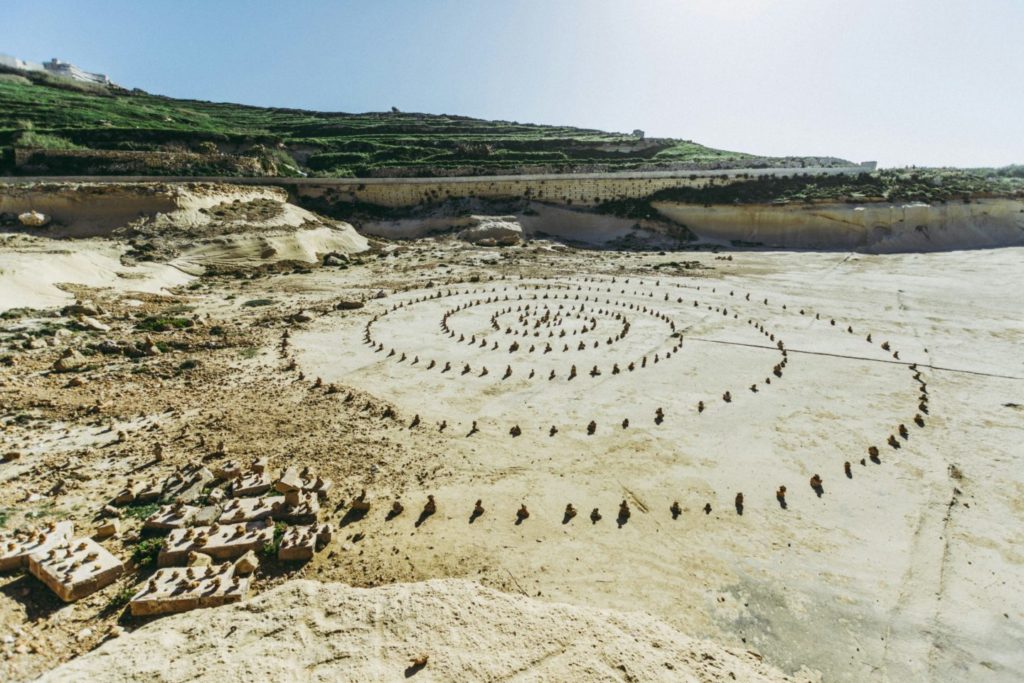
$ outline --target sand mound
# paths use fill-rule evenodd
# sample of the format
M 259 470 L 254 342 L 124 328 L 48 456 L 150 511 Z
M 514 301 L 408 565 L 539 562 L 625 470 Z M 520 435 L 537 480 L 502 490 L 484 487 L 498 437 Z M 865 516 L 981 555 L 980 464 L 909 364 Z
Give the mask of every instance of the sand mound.
M 74 259 L 90 258 L 98 238 L 111 238 L 132 244 L 132 251 L 120 250 L 127 258 L 124 263 L 167 263 L 189 275 L 200 275 L 208 268 L 250 268 L 281 261 L 315 263 L 328 253 L 348 255 L 367 250 L 367 241 L 349 224 L 326 219 L 288 202 L 288 193 L 281 188 L 210 183 L 173 184 L 156 182 L 107 184 L 43 183 L 6 187 L 0 194 L 0 216 L 13 216 L 23 212 L 39 211 L 51 220 L 46 226 L 18 229 L 41 239 L 36 245 L 48 242 L 52 251 L 68 249 L 57 240 L 76 239 Z M 46 258 L 54 274 L 38 278 L 25 267 L 14 269 L 25 274 L 20 288 L 44 288 L 46 297 L 64 299 L 51 285 L 58 282 L 104 285 L 110 278 L 103 275 L 115 267 L 105 265 L 94 273 L 86 266 L 84 276 L 58 259 Z
M 176 267 L 191 274 L 201 274 L 207 267 L 228 268 L 244 268 L 255 267 L 270 261 L 297 261 L 309 263 L 317 262 L 328 253 L 352 254 L 367 250 L 367 241 L 349 226 L 343 227 L 323 227 L 292 231 L 277 231 L 269 233 L 233 235 L 208 239 L 182 250 L 181 256 L 170 263 Z
M 167 288 L 187 284 L 192 278 L 181 269 L 159 263 L 142 263 L 128 267 L 120 261 L 124 248 L 109 241 L 96 240 L 75 243 L 75 250 L 66 249 L 69 245 L 60 241 L 18 237 L 4 243 L 0 256 L 0 311 L 18 307 L 42 308 L 62 306 L 73 301 L 74 296 L 58 287 L 64 283 L 152 293 L 158 293 Z
M 733 651 L 685 636 L 667 624 L 643 613 L 625 613 L 555 604 L 495 591 L 466 580 L 440 580 L 367 589 L 297 579 L 243 604 L 179 615 L 151 623 L 45 675 L 42 681 L 211 680 L 401 680 L 406 676 L 423 681 L 493 680 L 766 681 L 790 680 L 749 652 Z M 414 658 L 427 654 L 429 661 L 418 673 L 407 669 Z

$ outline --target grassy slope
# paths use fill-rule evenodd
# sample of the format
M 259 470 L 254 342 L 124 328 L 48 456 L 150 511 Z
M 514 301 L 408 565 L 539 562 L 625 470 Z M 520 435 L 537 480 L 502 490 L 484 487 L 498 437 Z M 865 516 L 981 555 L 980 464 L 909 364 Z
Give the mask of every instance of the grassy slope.
M 313 175 L 431 174 L 465 170 L 470 173 L 523 172 L 534 170 L 619 170 L 682 163 L 740 162 L 753 156 L 708 148 L 689 141 L 662 139 L 641 144 L 631 136 L 593 130 L 472 119 L 464 117 L 392 113 L 351 114 L 325 113 L 172 99 L 138 92 L 112 91 L 96 87 L 84 87 L 32 75 L 32 81 L 10 74 L 0 74 L 0 146 L 10 149 L 17 144 L 27 147 L 42 140 L 45 146 L 94 149 L 152 151 L 173 148 L 195 150 L 202 141 L 210 141 L 228 153 L 251 152 L 252 145 L 261 144 L 284 165 L 290 163 Z

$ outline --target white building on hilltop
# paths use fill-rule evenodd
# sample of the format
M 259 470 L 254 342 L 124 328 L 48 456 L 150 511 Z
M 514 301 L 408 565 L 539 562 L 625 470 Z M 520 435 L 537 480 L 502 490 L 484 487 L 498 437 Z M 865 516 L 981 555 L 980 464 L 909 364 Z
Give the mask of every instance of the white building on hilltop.
M 52 75 L 77 81 L 106 85 L 112 84 L 109 77 L 103 74 L 98 74 L 85 71 L 74 65 L 54 58 L 43 64 L 22 60 L 12 56 L 0 54 L 0 67 L 25 71 L 39 71 L 46 72 Z

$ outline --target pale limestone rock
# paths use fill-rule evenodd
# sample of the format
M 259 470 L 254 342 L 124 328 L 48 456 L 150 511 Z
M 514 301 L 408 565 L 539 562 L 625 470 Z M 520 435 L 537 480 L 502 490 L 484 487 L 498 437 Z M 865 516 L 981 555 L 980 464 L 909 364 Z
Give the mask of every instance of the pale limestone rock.
M 234 562 L 234 572 L 239 575 L 248 575 L 255 571 L 259 565 L 259 561 L 254 551 L 250 550 Z
M 42 213 L 33 210 L 28 212 L 23 213 L 18 216 L 19 222 L 26 227 L 42 227 L 46 225 L 50 222 L 50 217 Z

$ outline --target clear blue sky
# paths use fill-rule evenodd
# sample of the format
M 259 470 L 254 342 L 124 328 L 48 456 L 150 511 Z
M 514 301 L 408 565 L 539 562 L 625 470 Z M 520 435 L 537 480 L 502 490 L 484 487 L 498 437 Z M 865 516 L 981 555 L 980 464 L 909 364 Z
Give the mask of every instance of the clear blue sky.
M 686 138 L 717 147 L 763 154 L 832 155 L 893 165 L 999 165 L 1024 162 L 1024 0 L 296 0 L 4 0 L 0 15 L 0 51 L 39 62 L 55 56 L 110 76 L 120 84 L 170 96 L 351 112 L 399 109 L 627 131 L 640 127 L 650 135 Z

